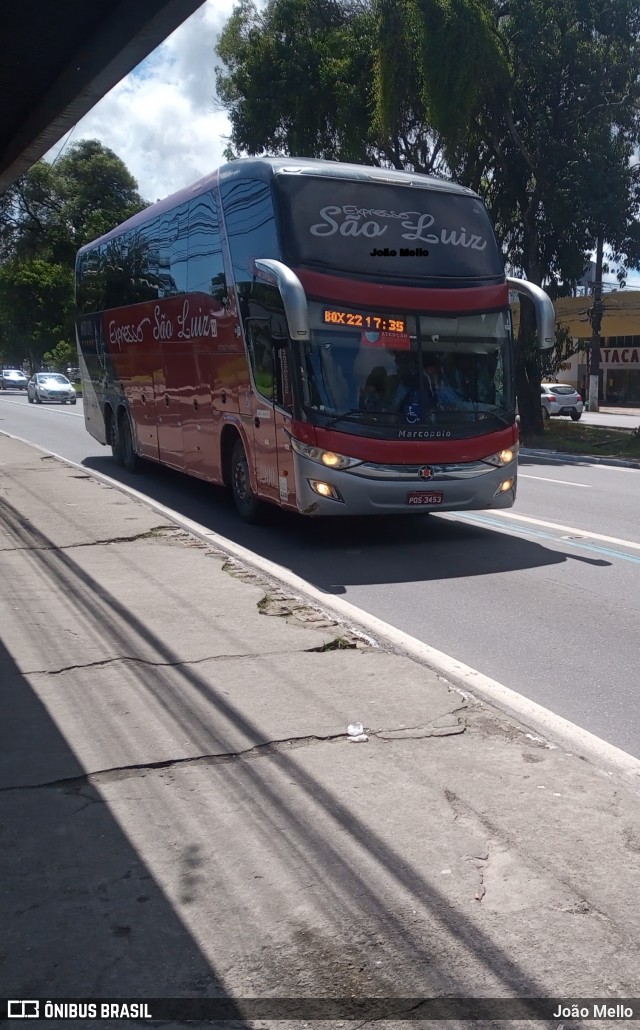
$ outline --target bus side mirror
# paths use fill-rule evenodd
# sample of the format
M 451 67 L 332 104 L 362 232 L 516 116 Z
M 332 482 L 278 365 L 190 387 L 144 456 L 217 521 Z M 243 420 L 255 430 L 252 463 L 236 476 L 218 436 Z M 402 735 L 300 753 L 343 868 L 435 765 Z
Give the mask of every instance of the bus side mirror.
M 553 303 L 547 294 L 538 286 L 528 281 L 515 278 L 507 277 L 507 283 L 509 288 L 529 298 L 533 303 L 535 308 L 537 328 L 537 342 L 540 350 L 547 350 L 553 347 L 556 341 L 555 332 L 555 311 Z
M 255 259 L 254 264 L 257 276 L 261 279 L 277 287 L 282 299 L 288 326 L 289 335 L 294 340 L 309 341 L 310 333 L 306 295 L 300 281 L 293 271 L 281 262 L 273 259 Z

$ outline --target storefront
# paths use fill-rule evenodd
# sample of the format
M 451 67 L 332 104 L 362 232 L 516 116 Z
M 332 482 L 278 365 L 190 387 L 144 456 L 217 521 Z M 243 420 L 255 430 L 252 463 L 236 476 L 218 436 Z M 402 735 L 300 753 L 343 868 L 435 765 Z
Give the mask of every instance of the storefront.
M 601 390 L 604 401 L 613 404 L 640 404 L 640 335 L 636 336 L 612 337 L 606 338 L 601 350 L 602 385 Z
M 600 402 L 615 405 L 640 405 L 640 292 L 627 290 L 606 294 L 603 299 L 604 305 L 601 334 Z M 591 343 L 588 309 L 593 300 L 590 296 L 558 299 L 555 303 L 557 321 L 566 328 L 571 335 L 576 346 L 581 345 L 582 349 L 563 364 L 555 377 L 560 381 L 574 386 L 584 397 L 588 378 L 587 356 L 583 347 Z

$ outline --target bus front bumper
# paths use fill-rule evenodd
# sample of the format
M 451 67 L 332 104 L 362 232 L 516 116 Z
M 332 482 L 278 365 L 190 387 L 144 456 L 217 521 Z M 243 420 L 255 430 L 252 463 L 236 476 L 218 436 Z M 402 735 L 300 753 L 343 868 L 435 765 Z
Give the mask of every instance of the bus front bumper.
M 297 505 L 300 513 L 312 516 L 378 515 L 509 508 L 515 501 L 517 485 L 517 460 L 498 467 L 480 461 L 442 465 L 422 466 L 383 465 L 364 463 L 345 470 L 330 469 L 295 452 L 294 459 Z M 425 467 L 431 472 L 428 479 L 423 478 Z

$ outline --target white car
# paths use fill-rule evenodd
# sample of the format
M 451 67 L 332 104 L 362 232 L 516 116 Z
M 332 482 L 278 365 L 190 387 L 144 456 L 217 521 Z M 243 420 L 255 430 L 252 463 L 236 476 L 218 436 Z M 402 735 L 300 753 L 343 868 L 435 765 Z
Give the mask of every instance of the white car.
M 0 376 L 0 387 L 2 390 L 11 389 L 16 389 L 25 390 L 27 387 L 27 376 L 21 371 L 17 369 L 2 369 Z
M 29 403 L 41 403 L 45 401 L 54 401 L 64 404 L 69 403 L 76 404 L 77 400 L 76 390 L 67 377 L 59 373 L 36 373 L 28 383 L 27 392 Z
M 570 416 L 572 420 L 576 421 L 580 419 L 583 412 L 583 403 L 581 395 L 570 385 L 557 383 L 541 383 L 541 402 L 543 419 L 548 419 L 552 416 Z

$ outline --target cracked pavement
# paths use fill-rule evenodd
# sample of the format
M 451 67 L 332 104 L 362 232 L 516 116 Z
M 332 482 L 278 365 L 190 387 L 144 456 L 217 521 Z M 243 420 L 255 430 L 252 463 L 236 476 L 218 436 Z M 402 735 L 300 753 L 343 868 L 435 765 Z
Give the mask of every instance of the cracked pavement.
M 0 657 L 3 709 L 0 761 L 0 896 L 3 932 L 0 954 L 1 993 L 16 997 L 400 997 L 633 997 L 639 994 L 640 918 L 634 901 L 640 882 L 640 819 L 634 790 L 449 687 L 438 674 L 409 659 L 383 650 L 224 554 L 213 550 L 121 492 L 0 434 L 0 594 L 3 612 Z M 347 724 L 362 722 L 368 741 L 349 743 Z

